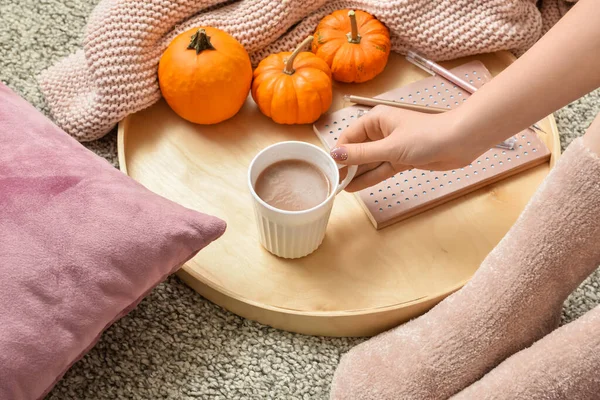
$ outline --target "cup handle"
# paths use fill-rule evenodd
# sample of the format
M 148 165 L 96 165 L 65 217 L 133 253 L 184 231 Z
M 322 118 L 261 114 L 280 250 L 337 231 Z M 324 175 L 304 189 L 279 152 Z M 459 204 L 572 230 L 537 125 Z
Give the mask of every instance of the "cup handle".
M 355 176 L 357 172 L 358 166 L 356 165 L 349 165 L 351 166 L 347 166 L 348 167 L 348 171 L 347 175 L 343 181 L 342 182 L 338 184 L 338 186 L 336 190 L 336 195 L 346 188 L 346 187 L 352 180 Z M 343 168 L 347 165 L 343 165 L 337 164 L 338 170 Z

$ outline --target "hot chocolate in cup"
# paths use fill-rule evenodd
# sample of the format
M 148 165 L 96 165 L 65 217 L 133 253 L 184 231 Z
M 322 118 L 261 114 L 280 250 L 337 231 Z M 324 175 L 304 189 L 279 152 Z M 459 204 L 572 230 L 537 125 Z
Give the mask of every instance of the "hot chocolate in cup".
M 272 254 L 286 258 L 297 258 L 305 256 L 316 250 L 322 243 L 331 211 L 333 207 L 335 196 L 343 190 L 356 174 L 357 166 L 348 166 L 348 173 L 342 182 L 338 183 L 340 178 L 339 169 L 345 166 L 338 165 L 323 149 L 305 142 L 287 141 L 269 146 L 256 155 L 249 167 L 248 178 L 249 189 L 252 195 L 260 242 Z

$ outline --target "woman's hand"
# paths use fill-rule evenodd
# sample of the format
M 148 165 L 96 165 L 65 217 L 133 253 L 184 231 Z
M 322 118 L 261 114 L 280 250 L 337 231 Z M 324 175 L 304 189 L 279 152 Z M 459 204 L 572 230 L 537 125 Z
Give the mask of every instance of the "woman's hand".
M 401 171 L 413 168 L 428 170 L 447 170 L 465 166 L 492 146 L 483 144 L 478 147 L 468 140 L 470 134 L 459 113 L 452 111 L 442 114 L 426 114 L 385 106 L 377 106 L 372 109 L 343 132 L 335 147 L 330 154 L 338 163 L 348 165 L 360 165 L 357 174 L 346 190 L 353 192 L 376 184 Z

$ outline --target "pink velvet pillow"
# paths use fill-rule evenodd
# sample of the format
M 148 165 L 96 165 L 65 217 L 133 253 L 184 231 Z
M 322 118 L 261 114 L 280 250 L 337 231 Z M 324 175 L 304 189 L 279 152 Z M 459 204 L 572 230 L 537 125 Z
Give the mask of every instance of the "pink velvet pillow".
M 43 397 L 72 364 L 94 345 L 102 331 L 133 308 L 147 292 L 225 231 L 225 223 L 219 219 L 187 209 L 152 193 L 79 144 L 42 115 L 37 110 L 0 83 L 0 400 L 34 399 Z

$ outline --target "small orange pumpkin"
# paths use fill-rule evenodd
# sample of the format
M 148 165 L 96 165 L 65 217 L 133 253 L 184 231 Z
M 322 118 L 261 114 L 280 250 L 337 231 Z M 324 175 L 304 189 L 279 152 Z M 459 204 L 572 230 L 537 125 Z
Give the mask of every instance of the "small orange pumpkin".
M 281 124 L 297 124 L 312 123 L 328 110 L 332 102 L 332 90 L 331 71 L 325 62 L 310 52 L 301 52 L 302 48 L 309 44 L 314 37 L 310 36 L 292 52 L 284 52 L 270 55 L 261 61 L 254 72 L 254 79 L 252 85 L 252 96 L 262 113 Z
M 338 10 L 323 18 L 318 25 L 312 45 L 312 51 L 329 65 L 334 79 L 343 82 L 364 82 L 373 78 L 383 71 L 387 63 L 390 51 L 390 37 L 389 30 L 380 22 L 368 13 L 362 11 L 344 10 Z
M 191 122 L 199 124 L 214 124 L 225 120 L 236 114 L 245 102 L 251 85 L 252 73 L 250 58 L 242 45 L 234 38 L 222 30 L 209 27 L 202 27 L 189 30 L 177 36 L 170 44 L 161 57 L 158 69 L 159 85 L 164 98 L 172 109 L 181 117 Z

